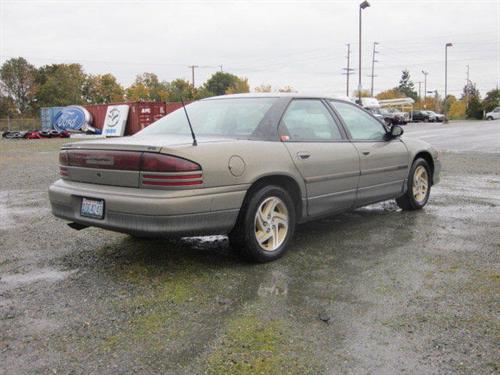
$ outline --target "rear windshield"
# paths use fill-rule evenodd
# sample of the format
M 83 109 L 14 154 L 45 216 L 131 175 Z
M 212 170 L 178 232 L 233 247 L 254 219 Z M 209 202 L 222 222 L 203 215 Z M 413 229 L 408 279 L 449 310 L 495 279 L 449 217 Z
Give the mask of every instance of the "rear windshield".
M 186 105 L 186 109 L 194 131 L 196 135 L 212 135 L 239 138 L 249 138 L 263 131 L 258 127 L 277 98 L 234 98 L 232 99 L 220 99 L 199 101 Z M 136 134 L 138 135 L 173 134 L 190 135 L 189 125 L 183 108 L 180 108 L 155 122 Z

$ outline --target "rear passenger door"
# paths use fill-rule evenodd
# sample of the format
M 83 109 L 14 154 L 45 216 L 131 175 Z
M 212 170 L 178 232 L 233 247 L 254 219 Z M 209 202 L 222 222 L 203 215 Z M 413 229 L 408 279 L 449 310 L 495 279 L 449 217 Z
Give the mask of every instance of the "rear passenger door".
M 279 127 L 280 137 L 284 143 L 295 165 L 304 179 L 307 188 L 308 208 L 308 215 L 312 216 L 341 211 L 351 208 L 354 202 L 359 172 L 359 158 L 357 150 L 347 139 L 343 129 L 336 121 L 326 103 L 319 99 L 294 99 L 290 103 L 284 113 Z
M 377 120 L 358 106 L 345 102 L 332 100 L 331 103 L 342 119 L 351 140 L 359 152 L 360 162 L 360 173 L 358 189 L 355 205 L 360 206 L 374 202 L 396 197 L 403 192 L 404 182 L 408 175 L 409 161 L 409 153 L 404 143 L 399 138 L 391 139 L 386 138 L 386 128 Z

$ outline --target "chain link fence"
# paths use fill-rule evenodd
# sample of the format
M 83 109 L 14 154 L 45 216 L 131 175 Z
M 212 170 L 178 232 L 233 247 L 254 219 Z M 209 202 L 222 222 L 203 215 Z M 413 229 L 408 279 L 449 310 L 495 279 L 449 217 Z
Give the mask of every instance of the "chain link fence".
M 0 132 L 7 131 L 12 131 L 33 130 L 37 130 L 41 128 L 40 118 L 0 118 Z

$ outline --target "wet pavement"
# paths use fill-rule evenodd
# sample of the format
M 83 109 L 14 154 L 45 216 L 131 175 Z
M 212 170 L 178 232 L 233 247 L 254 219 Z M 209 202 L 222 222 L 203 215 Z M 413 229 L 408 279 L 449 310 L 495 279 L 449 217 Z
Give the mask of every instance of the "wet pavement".
M 442 124 L 413 124 L 405 127 L 406 135 L 416 135 L 440 147 L 443 166 L 442 183 L 433 188 L 428 206 L 422 212 L 402 212 L 390 201 L 300 226 L 288 254 L 277 262 L 261 265 L 246 264 L 233 255 L 225 237 L 195 238 L 180 240 L 138 240 L 129 236 L 92 228 L 77 232 L 51 216 L 46 191 L 49 184 L 57 178 L 57 150 L 62 141 L 0 141 L 0 374 L 119 374 L 123 373 L 208 374 L 490 374 L 499 372 L 498 358 L 500 266 L 500 121 Z

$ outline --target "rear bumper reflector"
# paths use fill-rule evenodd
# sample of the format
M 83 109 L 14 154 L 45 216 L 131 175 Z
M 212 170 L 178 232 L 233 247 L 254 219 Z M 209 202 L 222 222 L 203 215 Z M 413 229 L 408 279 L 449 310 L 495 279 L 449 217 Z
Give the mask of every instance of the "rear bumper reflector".
M 144 180 L 142 181 L 143 185 L 167 186 L 185 186 L 198 185 L 203 183 L 203 181 L 202 180 L 198 180 L 190 181 L 189 180 L 185 181 L 154 181 Z
M 143 178 L 148 179 L 160 179 L 169 180 L 188 179 L 197 179 L 202 177 L 202 174 L 192 174 L 190 175 L 169 175 L 171 176 L 165 175 L 143 175 Z

